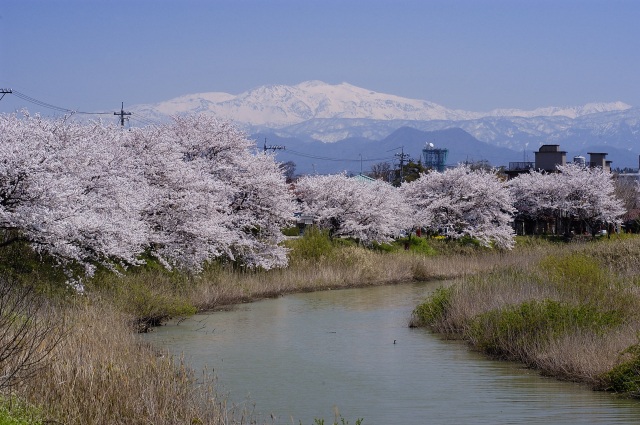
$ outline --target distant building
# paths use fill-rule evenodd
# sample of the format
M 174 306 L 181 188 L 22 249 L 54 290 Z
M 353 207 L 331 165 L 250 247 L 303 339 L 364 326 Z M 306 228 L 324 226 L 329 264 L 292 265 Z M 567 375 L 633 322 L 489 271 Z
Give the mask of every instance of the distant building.
M 448 149 L 441 149 L 435 148 L 434 143 L 427 143 L 422 151 L 424 168 L 431 169 L 441 172 L 444 171 L 448 154 Z
M 612 161 L 606 160 L 607 153 L 597 153 L 589 152 L 590 157 L 590 161 L 588 165 L 591 167 L 600 167 L 604 170 L 611 171 L 611 165 Z
M 583 166 L 586 166 L 586 160 L 584 156 L 574 156 L 573 161 L 574 164 L 579 164 Z
M 509 169 L 505 171 L 509 179 L 513 178 L 520 174 L 529 172 L 531 169 L 535 170 L 549 172 L 556 172 L 558 165 L 566 165 L 566 151 L 561 151 L 559 145 L 542 145 L 535 154 L 535 162 L 509 162 Z M 606 160 L 607 153 L 599 153 L 589 152 L 589 160 L 588 164 L 583 156 L 574 156 L 574 163 L 592 167 L 600 167 L 604 170 L 611 172 L 611 161 Z
M 559 145 L 542 145 L 536 153 L 535 151 L 535 170 L 543 170 L 549 172 L 556 172 L 556 165 L 566 165 L 566 151 L 561 151 Z
M 363 182 L 367 182 L 367 183 L 376 181 L 375 179 L 368 176 L 362 174 L 358 174 L 358 175 L 353 176 L 354 179 Z

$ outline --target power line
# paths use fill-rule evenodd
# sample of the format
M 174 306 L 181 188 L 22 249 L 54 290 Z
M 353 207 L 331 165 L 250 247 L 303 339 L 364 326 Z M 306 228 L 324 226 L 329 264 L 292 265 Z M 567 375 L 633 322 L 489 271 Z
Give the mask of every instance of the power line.
M 145 125 L 154 126 L 162 125 L 161 124 L 161 122 L 148 118 L 137 115 L 136 116 L 132 116 L 128 118 L 130 120 L 139 122 Z
M 112 112 L 92 112 L 75 110 L 51 104 L 37 99 L 19 91 L 10 89 L 0 89 L 1 96 L 0 99 L 1 101 L 5 94 L 12 94 L 25 101 L 39 106 L 59 112 L 70 114 L 99 115 L 111 115 Z M 120 112 L 114 112 L 112 113 L 120 116 L 120 123 L 123 125 L 124 116 L 130 116 L 126 119 L 131 119 L 139 122 L 145 125 L 160 125 L 160 122 L 143 116 L 137 115 L 133 117 L 131 112 L 124 112 L 122 103 L 122 108 Z
M 268 149 L 274 152 L 277 150 L 286 150 L 286 148 L 285 146 L 277 145 L 267 145 L 266 143 L 267 139 L 265 137 L 263 148 L 265 154 Z
M 74 114 L 81 114 L 98 115 L 111 114 L 108 112 L 90 112 L 74 110 L 54 105 L 34 98 L 18 91 L 9 89 L 10 90 L 5 90 L 6 93 L 10 93 L 23 100 L 36 105 L 50 109 L 60 112 Z
M 358 159 L 344 158 L 337 158 L 322 156 L 300 152 L 295 150 L 287 149 L 286 151 L 295 155 L 304 157 L 309 158 L 327 161 L 346 162 L 372 162 L 389 161 L 395 159 L 392 157 L 378 158 L 368 159 L 364 159 L 356 158 Z

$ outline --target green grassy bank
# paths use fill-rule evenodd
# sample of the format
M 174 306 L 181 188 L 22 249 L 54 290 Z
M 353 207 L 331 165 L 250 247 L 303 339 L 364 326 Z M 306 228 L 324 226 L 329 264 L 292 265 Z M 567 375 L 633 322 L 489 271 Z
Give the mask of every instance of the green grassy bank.
M 465 339 L 473 348 L 495 357 L 520 361 L 544 374 L 564 379 L 588 383 L 595 389 L 612 391 L 632 397 L 640 397 L 640 246 L 640 238 L 629 238 L 553 247 L 548 254 L 539 259 L 511 267 L 464 277 L 447 287 L 441 289 L 414 310 L 412 326 L 426 326 L 449 337 Z

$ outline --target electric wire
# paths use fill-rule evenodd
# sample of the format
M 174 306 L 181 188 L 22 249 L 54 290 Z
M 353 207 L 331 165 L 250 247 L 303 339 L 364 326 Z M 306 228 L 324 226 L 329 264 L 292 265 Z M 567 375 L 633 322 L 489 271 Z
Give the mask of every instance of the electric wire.
M 90 112 L 74 110 L 58 106 L 39 100 L 20 92 L 16 90 L 12 90 L 12 94 L 21 99 L 30 103 L 60 112 L 75 114 L 100 115 L 111 114 L 111 112 Z
M 156 126 L 161 125 L 161 123 L 152 119 L 144 117 L 138 115 L 134 116 L 133 115 L 129 117 L 126 119 L 138 122 L 148 126 Z
M 285 149 L 284 152 L 288 152 L 298 156 L 314 159 L 322 160 L 326 161 L 347 162 L 372 162 L 391 161 L 395 159 L 393 157 L 379 158 L 368 159 L 362 158 L 353 159 L 347 158 L 336 158 L 316 155 L 308 154 L 294 150 L 289 149 Z
M 10 94 L 14 95 L 20 99 L 33 104 L 59 112 L 70 114 L 99 115 L 112 115 L 114 112 L 91 112 L 75 110 L 54 105 L 37 99 L 26 94 L 16 90 L 12 90 Z M 143 124 L 144 125 L 154 126 L 161 125 L 159 121 L 139 115 L 134 116 L 136 117 L 131 116 L 128 118 Z
M 101 115 L 110 115 L 114 112 L 90 112 L 74 110 L 54 105 L 34 98 L 16 90 L 12 90 L 11 94 L 12 94 L 21 99 L 30 103 L 60 112 L 72 114 Z M 286 149 L 285 151 L 294 155 L 308 158 L 326 161 L 345 162 L 371 162 L 392 161 L 396 158 L 391 157 L 367 159 L 363 158 L 352 159 L 348 158 L 336 158 L 309 154 L 290 149 Z M 160 122 L 153 119 L 138 115 L 126 118 L 149 126 L 157 126 L 162 124 Z

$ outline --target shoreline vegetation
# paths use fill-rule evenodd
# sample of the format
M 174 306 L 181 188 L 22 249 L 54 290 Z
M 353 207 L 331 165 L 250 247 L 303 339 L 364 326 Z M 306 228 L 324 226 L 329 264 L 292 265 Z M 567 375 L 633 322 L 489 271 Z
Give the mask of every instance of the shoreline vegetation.
M 61 270 L 24 246 L 0 250 L 0 276 L 7 276 L 5 284 L 31 285 L 50 302 L 44 311 L 55 316 L 60 329 L 38 341 L 37 349 L 49 349 L 49 354 L 38 361 L 36 373 L 0 387 L 0 424 L 34 424 L 51 423 L 78 424 L 240 424 L 260 422 L 251 413 L 233 406 L 216 393 L 214 377 L 207 372 L 195 373 L 184 362 L 141 341 L 135 331 L 146 331 L 168 319 L 290 293 L 389 284 L 411 281 L 454 280 L 416 309 L 410 326 L 426 326 L 449 337 L 464 338 L 475 348 L 500 358 L 522 361 L 548 375 L 585 382 L 597 389 L 611 390 L 637 398 L 640 394 L 640 343 L 637 332 L 640 321 L 640 238 L 621 236 L 579 243 L 552 242 L 541 238 L 519 238 L 513 251 L 500 251 L 479 246 L 472 241 L 454 241 L 409 237 L 392 244 L 364 248 L 351 240 L 329 239 L 326 233 L 310 230 L 303 238 L 286 241 L 291 262 L 287 268 L 264 271 L 244 269 L 228 263 L 208 264 L 198 276 L 168 271 L 153 262 L 118 274 L 100 269 L 92 279 L 84 282 L 85 292 L 79 295 L 68 290 Z M 0 361 L 1 368 L 17 367 L 14 360 Z M 16 310 L 17 323 L 32 324 Z
M 586 383 L 594 389 L 614 392 L 631 398 L 640 398 L 640 240 L 636 238 L 583 244 L 567 249 L 555 247 L 539 260 L 480 274 L 467 276 L 444 288 L 440 288 L 426 301 L 415 309 L 409 326 L 425 326 L 445 337 L 466 340 L 472 348 L 495 358 L 519 361 L 545 375 L 560 379 Z

